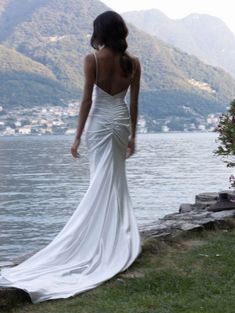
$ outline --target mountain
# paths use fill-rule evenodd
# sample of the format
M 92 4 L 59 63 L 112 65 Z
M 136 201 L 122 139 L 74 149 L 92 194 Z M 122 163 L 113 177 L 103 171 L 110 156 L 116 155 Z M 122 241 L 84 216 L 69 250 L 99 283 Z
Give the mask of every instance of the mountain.
M 49 98 L 51 104 L 61 104 L 63 103 L 61 99 L 68 97 L 68 93 L 64 87 L 56 79 L 55 75 L 46 67 L 40 63 L 36 62 L 14 50 L 0 45 L 0 105 L 4 105 L 10 102 L 16 105 L 21 105 L 28 106 L 35 104 L 47 103 Z
M 222 20 L 216 17 L 205 14 L 192 14 L 182 19 L 175 20 L 168 18 L 165 14 L 158 10 L 152 9 L 153 10 L 139 11 L 134 11 L 123 13 L 123 17 L 132 24 L 152 35 L 156 36 L 171 45 L 196 56 L 206 63 L 223 68 L 235 77 L 235 36 Z
M 32 68 L 37 65 L 41 65 L 48 77 L 48 88 L 54 89 L 54 96 L 58 91 L 58 98 L 62 99 L 75 98 L 79 99 L 83 82 L 83 56 L 92 50 L 89 44 L 92 28 L 92 22 L 98 14 L 108 9 L 102 2 L 95 0 L 20 0 L 0 0 L 0 44 L 10 50 L 32 61 Z M 129 35 L 128 39 L 130 51 L 139 56 L 142 66 L 142 80 L 140 113 L 144 115 L 149 120 L 174 116 L 187 119 L 205 116 L 210 113 L 223 111 L 233 97 L 235 88 L 235 82 L 229 74 L 222 70 L 204 63 L 197 58 L 186 53 L 144 32 L 129 24 Z M 41 90 L 37 91 L 37 80 L 31 76 L 31 83 L 36 85 L 33 89 L 34 95 L 31 105 L 38 96 L 37 104 L 51 103 L 51 98 L 45 91 L 45 98 L 41 99 L 42 94 Z M 15 97 L 11 97 L 15 88 L 13 83 L 9 92 L 0 95 L 0 102 L 11 108 L 14 104 Z M 18 82 L 18 75 L 23 71 L 14 71 L 16 86 Z M 24 65 L 24 72 L 28 72 L 28 68 Z M 56 84 L 51 88 L 51 83 Z
M 82 62 L 84 54 L 88 52 L 89 40 L 92 29 L 92 23 L 95 16 L 108 8 L 100 2 L 92 0 L 72 0 L 68 1 L 64 0 L 23 0 L 19 2 L 18 0 L 4 0 L 9 3 L 0 17 L 0 42 L 9 47 L 14 48 L 21 53 L 45 65 L 52 70 L 58 80 L 62 82 L 66 87 L 72 90 L 79 91 L 82 85 L 83 79 Z

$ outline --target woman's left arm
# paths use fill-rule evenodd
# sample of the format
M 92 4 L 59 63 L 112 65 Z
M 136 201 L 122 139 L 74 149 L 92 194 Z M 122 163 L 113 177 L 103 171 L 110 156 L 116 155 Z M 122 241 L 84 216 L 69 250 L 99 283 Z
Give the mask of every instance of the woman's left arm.
M 92 93 L 95 80 L 95 61 L 92 54 L 90 54 L 85 57 L 84 62 L 84 74 L 85 78 L 83 96 L 80 107 L 76 136 L 71 148 L 71 153 L 74 158 L 78 158 L 79 157 L 78 148 L 80 144 L 80 141 L 84 127 L 85 127 L 86 121 L 91 107 L 92 101 Z

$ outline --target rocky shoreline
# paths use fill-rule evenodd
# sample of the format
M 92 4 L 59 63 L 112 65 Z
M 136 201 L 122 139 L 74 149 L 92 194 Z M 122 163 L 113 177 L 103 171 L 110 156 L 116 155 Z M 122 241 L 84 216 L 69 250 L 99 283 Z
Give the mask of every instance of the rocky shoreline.
M 195 196 L 195 204 L 184 203 L 180 205 L 179 212 L 169 214 L 159 219 L 155 222 L 144 226 L 141 230 L 142 238 L 151 238 L 173 236 L 173 237 L 180 232 L 201 229 L 217 223 L 222 223 L 225 218 L 230 217 L 235 217 L 235 192 L 230 191 L 226 191 L 209 193 L 202 193 Z
M 158 238 L 163 240 L 167 240 L 181 233 L 195 230 L 199 231 L 205 229 L 219 227 L 226 224 L 226 218 L 235 218 L 235 192 L 230 191 L 226 191 L 210 193 L 203 193 L 196 195 L 194 204 L 185 203 L 180 205 L 179 212 L 169 214 L 153 223 L 145 225 L 140 230 L 143 242 L 149 238 Z M 13 307 L 18 304 L 30 301 L 29 295 L 22 290 L 14 288 L 0 288 L 0 309 L 6 310 Z M 36 252 L 34 252 L 28 255 L 16 259 L 11 262 L 0 262 L 0 267 L 14 266 L 20 263 Z

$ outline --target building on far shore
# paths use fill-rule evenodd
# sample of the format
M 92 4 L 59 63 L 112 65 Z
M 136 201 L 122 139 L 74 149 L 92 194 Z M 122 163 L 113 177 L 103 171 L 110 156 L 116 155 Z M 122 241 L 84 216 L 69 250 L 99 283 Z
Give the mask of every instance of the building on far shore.
M 19 134 L 26 135 L 31 134 L 31 125 L 26 125 L 24 126 L 19 128 L 18 130 Z
M 4 135 L 2 136 L 8 136 L 15 135 L 15 129 L 14 129 L 10 127 L 6 127 L 2 134 Z

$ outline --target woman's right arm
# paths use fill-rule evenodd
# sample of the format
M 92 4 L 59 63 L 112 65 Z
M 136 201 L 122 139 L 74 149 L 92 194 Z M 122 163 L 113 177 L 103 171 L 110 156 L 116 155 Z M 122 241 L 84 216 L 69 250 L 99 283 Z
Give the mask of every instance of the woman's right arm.
M 131 83 L 130 96 L 130 120 L 131 118 L 130 136 L 128 146 L 128 157 L 135 153 L 135 142 L 136 130 L 138 115 L 138 103 L 140 86 L 141 68 L 138 58 L 135 58 L 135 66 L 136 66 L 135 70 L 135 74 L 133 78 Z
M 84 62 L 84 72 L 85 80 L 84 84 L 83 97 L 81 102 L 78 120 L 76 135 L 74 142 L 71 148 L 71 153 L 74 158 L 78 158 L 79 156 L 77 150 L 80 144 L 80 141 L 83 131 L 92 103 L 92 93 L 95 80 L 95 67 L 94 58 L 92 54 L 90 54 L 85 57 Z

